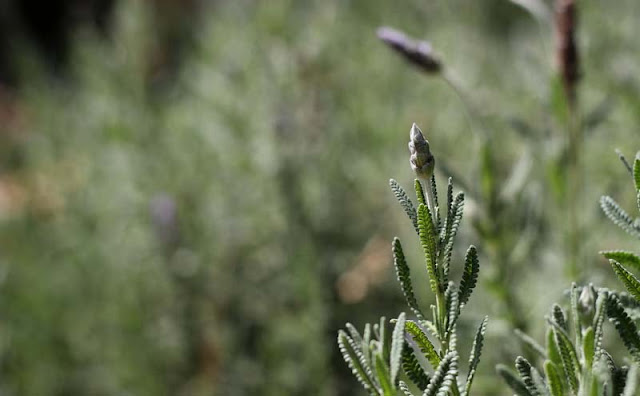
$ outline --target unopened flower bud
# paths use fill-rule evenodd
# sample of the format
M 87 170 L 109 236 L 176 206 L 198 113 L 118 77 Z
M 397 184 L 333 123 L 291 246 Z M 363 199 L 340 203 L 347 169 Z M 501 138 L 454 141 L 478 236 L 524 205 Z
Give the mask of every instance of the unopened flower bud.
M 426 180 L 430 180 L 434 170 L 435 163 L 435 159 L 430 150 L 429 142 L 425 139 L 423 134 L 419 127 L 414 123 L 411 129 L 410 134 L 409 150 L 410 154 L 410 163 L 413 170 L 419 178 Z
M 442 68 L 442 64 L 440 60 L 433 51 L 430 43 L 424 41 L 414 40 L 402 32 L 392 28 L 386 27 L 380 27 L 377 32 L 378 38 L 409 62 L 423 71 L 429 74 L 435 74 L 440 72 Z
M 589 286 L 584 286 L 580 295 L 578 299 L 578 312 L 582 323 L 586 326 L 590 326 L 594 316 L 595 312 L 596 291 L 591 283 Z

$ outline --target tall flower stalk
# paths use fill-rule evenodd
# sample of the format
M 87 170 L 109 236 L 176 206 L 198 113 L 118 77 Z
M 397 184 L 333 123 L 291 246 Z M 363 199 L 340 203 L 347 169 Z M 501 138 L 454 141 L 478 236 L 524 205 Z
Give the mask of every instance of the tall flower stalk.
M 580 74 L 579 67 L 579 54 L 576 40 L 577 18 L 577 8 L 575 0 L 556 0 L 555 15 L 556 47 L 556 61 L 566 101 L 567 111 L 567 146 L 568 168 L 566 174 L 568 192 L 566 198 L 569 230 L 567 248 L 569 261 L 567 271 L 569 278 L 576 278 L 579 274 L 578 266 L 581 260 L 579 211 L 581 211 L 580 199 L 583 186 L 583 178 L 581 166 L 581 156 L 583 136 L 578 106 L 578 96 L 577 91 Z
M 481 354 L 487 323 L 486 317 L 478 327 L 469 356 L 468 375 L 464 378 L 459 378 L 458 363 L 460 356 L 457 346 L 457 323 L 462 309 L 468 302 L 477 282 L 479 267 L 477 249 L 470 245 L 464 260 L 462 278 L 458 284 L 448 279 L 455 238 L 462 217 L 464 193 L 453 194 L 452 179 L 448 179 L 446 215 L 441 218 L 434 172 L 435 162 L 429 143 L 415 123 L 411 128 L 409 146 L 411 167 L 417 176 L 414 185 L 418 203 L 417 208 L 400 185 L 394 179 L 390 180 L 391 189 L 411 221 L 423 250 L 430 289 L 434 295 L 436 303 L 427 311 L 423 311 L 414 294 L 410 269 L 408 265 L 399 238 L 394 238 L 392 245 L 393 258 L 398 280 L 413 317 L 402 313 L 391 323 L 395 324 L 393 331 L 388 330 L 385 318 L 381 319 L 379 324 L 365 326 L 364 331 L 361 335 L 352 324 L 346 323 L 346 329 L 338 332 L 338 345 L 345 360 L 358 380 L 371 395 L 392 396 L 401 392 L 405 395 L 413 395 L 416 390 L 425 396 L 448 395 L 457 396 L 469 394 Z M 432 369 L 427 369 L 421 362 L 426 362 Z

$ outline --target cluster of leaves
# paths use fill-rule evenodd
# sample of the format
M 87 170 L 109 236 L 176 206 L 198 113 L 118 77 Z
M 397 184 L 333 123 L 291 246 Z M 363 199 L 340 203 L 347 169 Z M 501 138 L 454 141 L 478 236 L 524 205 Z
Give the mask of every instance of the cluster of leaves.
M 441 218 L 437 197 L 435 176 L 425 182 L 416 179 L 415 187 L 418 203 L 417 209 L 402 187 L 394 180 L 390 181 L 392 191 L 413 223 L 423 249 L 431 290 L 435 296 L 435 305 L 431 305 L 431 318 L 427 319 L 420 307 L 414 294 L 409 268 L 399 238 L 394 239 L 392 249 L 397 276 L 408 305 L 416 319 L 410 321 L 403 312 L 396 320 L 392 335 L 386 330 L 384 317 L 373 329 L 376 339 L 371 338 L 371 325 L 367 324 L 361 336 L 351 323 L 338 333 L 338 343 L 344 358 L 357 378 L 371 395 L 395 395 L 400 390 L 406 395 L 413 395 L 410 385 L 400 377 L 402 373 L 424 395 L 468 395 L 478 366 L 488 319 L 482 321 L 476 333 L 470 355 L 468 372 L 465 381 L 458 382 L 459 371 L 458 366 L 459 354 L 457 350 L 456 325 L 462 309 L 466 305 L 477 282 L 479 267 L 477 250 L 473 245 L 467 250 L 462 278 L 458 286 L 448 278 L 455 237 L 463 214 L 464 196 L 462 192 L 454 196 L 452 181 L 448 181 L 446 216 Z M 430 189 L 427 194 L 432 200 L 425 199 L 425 188 Z M 426 364 L 432 367 L 432 371 L 425 369 Z
M 636 322 L 640 305 L 640 281 L 628 268 L 640 270 L 640 257 L 629 251 L 615 250 L 600 252 L 608 259 L 615 273 L 625 286 L 629 293 L 612 291 L 602 288 L 597 290 L 592 286 L 579 288 L 573 283 L 570 293 L 572 326 L 570 330 L 565 312 L 558 305 L 554 305 L 552 313 L 547 319 L 549 323 L 546 349 L 539 345 L 532 338 L 521 332 L 516 332 L 524 343 L 528 345 L 544 363 L 544 377 L 525 357 L 519 356 L 515 364 L 517 374 L 500 364 L 496 369 L 516 394 L 523 396 L 545 395 L 558 396 L 567 394 L 578 395 L 636 395 L 638 367 L 640 363 L 640 335 Z M 601 205 L 604 212 L 614 223 L 633 236 L 640 237 L 640 220 L 632 218 L 612 197 L 602 196 Z M 603 326 L 605 317 L 613 324 L 630 356 L 631 366 L 617 366 L 613 358 L 603 347 Z M 633 177 L 639 210 L 640 206 L 640 155 L 636 157 L 633 166 L 620 154 L 622 161 Z
M 522 356 L 517 357 L 515 363 L 516 373 L 503 365 L 497 365 L 497 371 L 516 394 L 520 396 L 530 396 L 547 395 L 551 396 L 574 395 L 594 396 L 601 395 L 634 395 L 637 387 L 638 341 L 637 331 L 625 309 L 629 306 L 637 306 L 637 302 L 630 300 L 627 294 L 608 290 L 603 288 L 597 289 L 592 286 L 578 287 L 574 282 L 570 291 L 570 316 L 559 305 L 554 304 L 551 314 L 547 317 L 546 348 L 542 346 L 523 332 L 515 331 L 518 336 L 534 353 L 535 359 L 541 361 L 544 370 L 540 371 L 528 360 Z M 625 344 L 631 352 L 633 362 L 630 367 L 626 365 L 618 366 L 611 355 L 603 347 L 604 326 L 605 318 L 614 324 Z
M 631 295 L 633 295 L 636 299 L 640 299 L 640 281 L 629 269 L 640 270 L 640 257 L 633 253 L 628 251 L 618 250 L 601 252 L 609 261 L 615 273 L 625 286 Z M 640 239 L 640 219 L 634 219 L 612 198 L 608 196 L 603 196 L 600 201 L 601 207 L 603 211 L 612 222 L 617 225 L 630 235 Z M 631 166 L 624 156 L 620 154 L 621 159 L 627 169 L 631 174 L 633 178 L 636 193 L 638 209 L 640 210 L 640 153 L 638 153 L 634 161 L 633 166 Z

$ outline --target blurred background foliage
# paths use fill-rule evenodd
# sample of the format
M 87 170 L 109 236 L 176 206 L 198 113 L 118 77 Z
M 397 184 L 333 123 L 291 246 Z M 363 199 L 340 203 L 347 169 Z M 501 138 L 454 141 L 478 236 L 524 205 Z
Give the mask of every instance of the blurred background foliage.
M 470 197 L 459 247 L 473 243 L 480 247 L 482 282 L 459 330 L 471 332 L 485 313 L 492 318 L 475 388 L 478 394 L 508 394 L 494 375 L 494 366 L 522 352 L 511 331 L 517 325 L 542 340 L 545 313 L 569 285 L 564 245 L 568 205 L 579 205 L 582 254 L 576 280 L 616 288 L 612 273 L 596 253 L 600 249 L 633 248 L 632 239 L 618 233 L 598 212 L 598 197 L 606 192 L 628 206 L 633 204 L 626 173 L 613 152 L 617 147 L 630 157 L 638 147 L 640 112 L 640 43 L 637 38 L 640 2 L 589 0 L 579 1 L 578 41 L 582 66 L 579 107 L 584 120 L 583 181 L 580 203 L 563 202 L 566 134 L 553 59 L 553 28 L 550 19 L 538 20 L 508 0 L 311 1 L 174 1 L 76 0 L 51 2 L 7 1 L 0 3 L 0 393 L 8 395 L 346 395 L 361 392 L 334 344 L 337 330 L 348 320 L 357 325 L 396 315 L 405 306 L 391 266 L 390 243 L 393 234 L 403 237 L 414 274 L 418 296 L 426 297 L 427 284 L 413 230 L 387 187 L 392 176 L 409 189 L 412 179 L 406 149 L 410 124 L 417 121 L 431 142 L 440 178 L 451 177 Z M 377 41 L 375 29 L 387 24 L 429 41 L 457 78 L 475 114 L 470 119 L 461 100 L 443 81 L 412 69 Z M 477 138 L 480 132 L 488 135 L 485 145 Z

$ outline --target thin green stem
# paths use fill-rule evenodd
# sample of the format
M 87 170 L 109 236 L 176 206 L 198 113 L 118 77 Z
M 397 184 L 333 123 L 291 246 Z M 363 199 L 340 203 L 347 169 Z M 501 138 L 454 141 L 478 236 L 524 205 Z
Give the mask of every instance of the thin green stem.
M 582 141 L 582 130 L 580 118 L 576 107 L 575 100 L 569 102 L 568 137 L 568 146 L 567 193 L 568 237 L 567 250 L 568 258 L 567 275 L 572 279 L 577 279 L 580 274 L 579 268 L 581 257 L 580 232 L 581 228 L 579 215 L 582 211 L 581 210 L 583 179 L 581 163 Z

